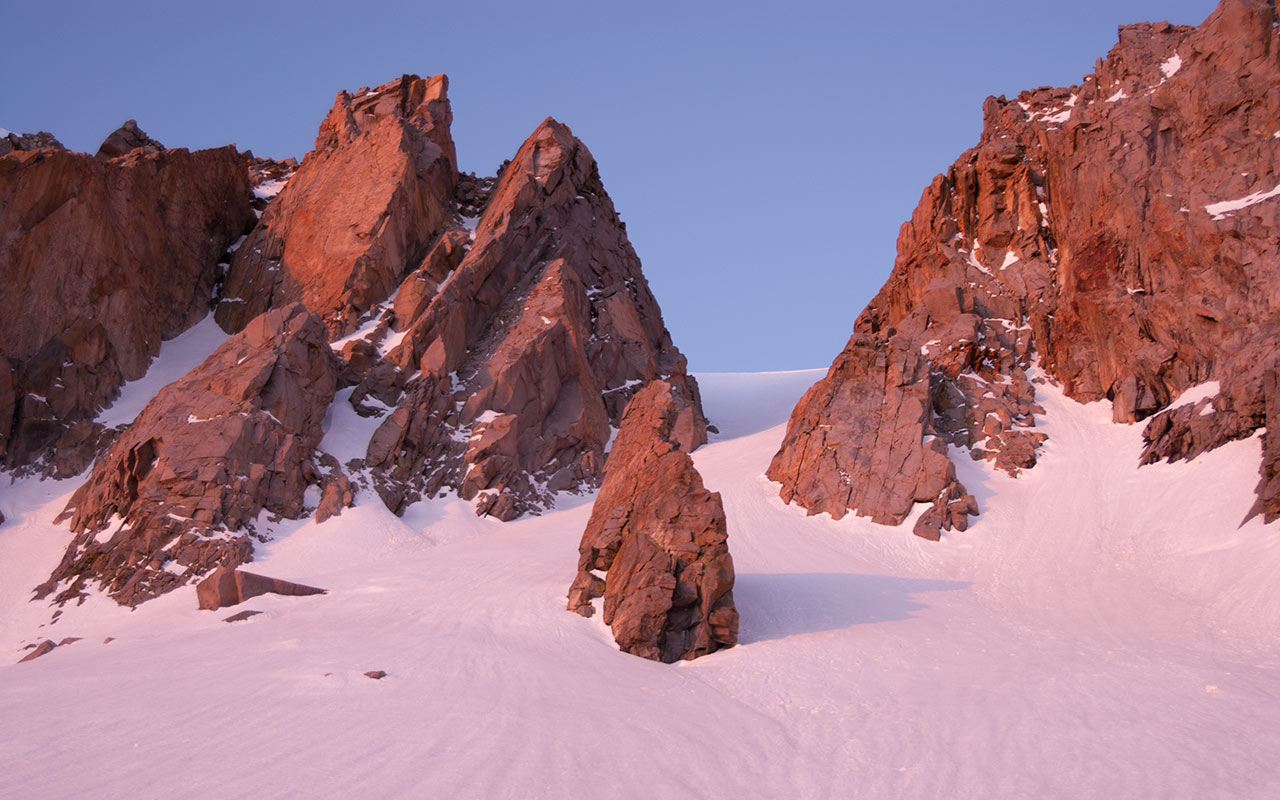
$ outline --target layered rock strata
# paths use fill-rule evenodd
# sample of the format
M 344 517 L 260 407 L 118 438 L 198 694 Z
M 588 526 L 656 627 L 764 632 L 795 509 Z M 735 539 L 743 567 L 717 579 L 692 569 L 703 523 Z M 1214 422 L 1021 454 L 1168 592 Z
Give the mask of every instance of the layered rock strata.
M 425 79 L 409 76 L 354 95 L 341 91 L 319 130 L 314 148 L 267 207 L 258 226 L 235 252 L 215 315 L 223 329 L 236 332 L 264 310 L 298 301 L 322 317 L 335 338 L 352 332 L 361 316 L 392 293 L 407 271 L 418 264 L 452 216 L 454 190 L 457 179 L 456 158 L 449 128 L 452 118 L 445 75 Z
M 667 663 L 701 656 L 737 643 L 738 616 L 732 594 L 734 571 L 727 544 L 726 519 L 719 494 L 707 491 L 688 454 L 705 439 L 705 424 L 685 386 L 660 380 L 649 383 L 629 401 L 605 471 L 605 478 L 581 541 L 578 573 L 569 591 L 568 609 L 590 617 L 594 612 L 591 600 L 603 596 L 603 616 L 622 651 Z
M 59 602 L 78 598 L 94 582 L 122 604 L 134 605 L 220 566 L 233 567 L 251 559 L 250 535 L 261 512 L 295 519 L 304 514 L 304 489 L 321 481 L 312 456 L 323 434 L 321 424 L 337 385 L 337 368 L 322 321 L 297 304 L 263 314 L 218 348 L 197 369 L 163 389 L 95 465 L 86 483 L 74 494 L 65 513 L 76 534 L 63 560 L 36 596 L 54 595 Z
M 220 255 L 253 224 L 245 162 L 232 147 L 197 152 L 132 150 L 119 157 L 99 159 L 58 149 L 19 150 L 0 157 L 0 272 L 4 286 L 0 302 L 0 458 L 9 469 L 41 464 L 56 476 L 78 474 L 100 449 L 104 432 L 91 420 L 116 396 L 123 381 L 142 377 L 163 340 L 178 335 L 208 313 Z
M 1280 302 L 1280 116 L 1280 50 L 1274 5 L 1263 0 L 1225 0 L 1199 28 L 1146 23 L 1122 27 L 1119 44 L 1078 87 L 1027 91 L 1015 99 L 988 98 L 981 141 L 931 184 L 898 237 L 898 257 L 889 280 L 856 321 L 853 337 L 828 374 L 798 405 L 768 475 L 782 484 L 782 497 L 838 517 L 848 510 L 886 523 L 900 521 L 935 489 L 940 492 L 917 531 L 933 537 L 975 511 L 944 456 L 984 458 L 1012 474 L 1034 466 L 1044 436 L 1033 430 L 1038 409 L 1030 375 L 1037 366 L 1079 401 L 1109 399 L 1117 422 L 1147 421 L 1145 461 L 1186 458 L 1264 427 L 1274 385 L 1276 314 Z M 1274 448 L 1268 445 L 1258 511 L 1276 517 Z M 1213 381 L 1220 390 L 1193 408 L 1170 406 L 1183 391 Z

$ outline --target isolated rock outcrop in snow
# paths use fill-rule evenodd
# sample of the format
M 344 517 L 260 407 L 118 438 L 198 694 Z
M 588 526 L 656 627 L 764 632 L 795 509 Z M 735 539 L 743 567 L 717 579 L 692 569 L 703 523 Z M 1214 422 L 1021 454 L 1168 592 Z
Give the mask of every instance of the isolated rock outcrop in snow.
M 897 522 L 936 488 L 940 493 L 916 531 L 933 537 L 977 510 L 940 456 L 965 451 L 1013 474 L 1034 466 L 1043 435 L 1035 432 L 1035 390 L 1028 373 L 1036 364 L 1080 401 L 1111 399 L 1117 423 L 1148 419 L 1146 461 L 1189 457 L 1264 427 L 1274 381 L 1280 284 L 1280 59 L 1274 6 L 1263 0 L 1225 0 L 1199 28 L 1144 23 L 1120 28 L 1120 42 L 1079 87 L 1027 91 L 1014 100 L 988 98 L 982 140 L 932 183 L 900 233 L 893 275 L 855 322 L 855 334 L 826 377 L 798 405 L 768 475 L 782 484 L 782 497 L 839 517 L 847 509 L 880 521 Z M 1275 450 L 1268 445 L 1259 511 L 1275 519 Z M 1220 382 L 1221 392 L 1193 407 L 1168 408 L 1182 391 L 1210 381 Z
M 299 301 L 323 319 L 335 337 L 351 333 L 361 315 L 390 295 L 409 269 L 417 265 L 452 215 L 452 203 L 457 174 L 454 148 L 449 129 L 452 120 L 445 75 L 425 79 L 409 76 L 354 95 L 342 91 L 322 124 L 313 149 L 264 211 L 260 223 L 235 253 L 216 312 L 218 323 L 228 331 L 238 331 L 259 313 L 271 308 Z
M 120 603 L 132 605 L 176 587 L 219 566 L 232 567 L 251 559 L 250 535 L 260 511 L 294 519 L 304 514 L 303 490 L 321 480 L 313 464 L 314 449 L 322 436 L 321 424 L 337 385 L 337 367 L 321 320 L 297 304 L 260 315 L 188 375 L 164 388 L 96 464 L 87 482 L 75 493 L 67 509 L 75 535 L 62 562 L 37 593 L 61 601 L 77 598 L 89 582 L 96 582 Z
M 326 590 L 243 571 L 230 566 L 222 565 L 197 584 L 196 588 L 198 607 L 202 610 L 215 610 L 219 608 L 237 605 L 249 599 L 269 593 L 290 596 L 306 596 L 326 593 Z M 243 619 L 258 612 L 243 612 Z M 233 621 L 233 617 L 223 621 Z
M 548 118 L 538 127 L 503 171 L 475 227 L 474 241 L 446 232 L 402 285 L 376 333 L 385 336 L 389 326 L 400 332 L 380 346 L 386 357 L 364 342 L 369 365 L 352 400 L 360 407 L 372 398 L 394 408 L 371 438 L 365 462 L 386 505 L 398 513 L 412 501 L 450 489 L 475 502 L 478 512 L 506 520 L 548 506 L 557 491 L 594 489 L 602 475 L 604 448 L 627 400 L 640 384 L 663 376 L 688 385 L 696 414 L 702 415 L 695 385 L 685 374 L 685 359 L 673 345 L 624 229 L 601 183 L 594 158 L 566 126 Z M 343 357 L 358 355 L 352 342 Z
M 605 478 L 581 542 L 578 573 L 569 591 L 569 609 L 591 617 L 591 599 L 603 596 L 604 617 L 622 651 L 665 662 L 694 658 L 737 643 L 738 616 L 732 594 L 734 571 L 727 544 L 726 519 L 719 494 L 706 490 L 689 453 L 705 440 L 705 425 L 688 389 L 680 384 L 653 380 L 629 401 L 606 468 Z
M 0 456 L 10 469 L 42 461 L 57 476 L 79 473 L 97 453 L 103 432 L 91 419 L 118 394 L 121 382 L 141 377 L 163 340 L 177 335 L 208 314 L 220 256 L 253 222 L 245 162 L 231 146 L 213 150 L 137 151 L 106 161 L 63 150 L 39 149 L 14 152 L 0 158 L 0 276 L 6 289 L 0 293 Z

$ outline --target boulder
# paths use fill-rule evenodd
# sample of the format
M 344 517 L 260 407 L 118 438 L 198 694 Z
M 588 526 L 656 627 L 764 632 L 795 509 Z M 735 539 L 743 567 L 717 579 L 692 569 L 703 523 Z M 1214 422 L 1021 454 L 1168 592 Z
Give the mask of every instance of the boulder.
M 21 134 L 9 132 L 4 136 L 0 136 L 0 157 L 15 151 L 38 150 L 65 150 L 64 146 L 56 138 L 53 134 L 44 131 L 33 134 Z
M 166 148 L 159 142 L 148 136 L 143 130 L 138 127 L 136 120 L 129 119 L 122 126 L 108 136 L 101 145 L 95 156 L 100 159 L 107 159 L 119 157 L 136 150 L 152 153 L 162 151 Z
M 236 605 L 254 597 L 270 593 L 288 596 L 304 596 L 327 593 L 326 590 L 247 572 L 223 565 L 219 567 L 196 585 L 198 605 L 201 610 L 211 610 Z M 244 619 L 259 612 L 241 612 L 237 617 Z M 227 622 L 236 621 L 235 618 L 227 618 Z
M 590 600 L 602 596 L 604 617 L 622 651 L 665 662 L 696 658 L 737 643 L 738 617 L 732 594 L 735 570 L 728 550 L 726 519 L 719 494 L 706 490 L 688 452 L 703 437 L 682 435 L 702 424 L 691 394 L 683 384 L 657 380 L 646 385 L 628 404 L 605 471 L 605 478 L 581 541 L 578 573 L 569 591 L 568 609 L 589 617 L 595 612 Z
M 45 640 L 35 646 L 32 651 L 20 659 L 18 663 L 22 663 L 34 660 L 47 654 L 57 647 L 58 645 L 51 640 Z

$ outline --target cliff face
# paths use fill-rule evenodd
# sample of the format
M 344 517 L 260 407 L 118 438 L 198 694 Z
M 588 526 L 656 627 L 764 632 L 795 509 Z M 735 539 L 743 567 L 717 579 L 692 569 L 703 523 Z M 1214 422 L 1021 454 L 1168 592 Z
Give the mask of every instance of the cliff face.
M 163 340 L 177 335 L 207 314 L 218 273 L 216 261 L 253 224 L 246 164 L 233 147 L 202 151 L 117 148 L 99 158 L 49 147 L 50 137 L 35 149 L 17 150 L 0 158 L 0 271 L 5 285 L 0 297 L 0 455 L 9 469 L 41 464 L 58 477 L 81 472 L 98 450 L 104 432 L 91 421 L 116 395 L 122 382 L 142 377 Z
M 705 439 L 705 425 L 686 386 L 659 380 L 647 384 L 628 404 L 606 468 L 604 481 L 580 543 L 578 572 L 569 591 L 568 609 L 589 617 L 595 612 L 590 600 L 603 596 L 603 616 L 622 651 L 664 662 L 692 659 L 736 644 L 739 620 L 732 593 L 735 575 L 727 543 L 727 523 L 720 495 L 706 490 L 689 454 Z
M 238 331 L 263 310 L 298 302 L 322 316 L 335 338 L 352 332 L 360 316 L 391 294 L 406 272 L 421 259 L 429 245 L 452 218 L 452 200 L 457 177 L 446 76 L 423 78 L 410 75 L 354 95 L 341 91 L 319 130 L 314 148 L 268 206 L 255 230 L 234 253 L 215 319 L 226 331 Z
M 1081 85 L 987 100 L 982 140 L 933 181 L 899 235 L 897 260 L 889 280 L 856 321 L 854 335 L 829 372 L 798 404 L 768 475 L 782 484 L 783 499 L 840 517 L 849 510 L 888 523 L 904 520 L 915 501 L 934 503 L 915 530 L 932 538 L 978 510 L 957 482 L 948 457 L 986 458 L 1012 474 L 1034 466 L 1043 435 L 1035 432 L 1035 389 L 1028 372 L 1036 365 L 1079 401 L 1110 399 L 1117 423 L 1147 420 L 1145 461 L 1187 458 L 1267 426 L 1278 366 L 1274 346 L 1280 290 L 1280 96 L 1280 49 L 1274 4 L 1263 0 L 1225 0 L 1200 27 L 1142 24 L 1120 28 L 1120 42 Z M 1270 520 L 1280 514 L 1273 436 L 1268 439 L 1258 510 Z M 1183 391 L 1203 383 L 1216 390 L 1194 405 L 1172 403 Z

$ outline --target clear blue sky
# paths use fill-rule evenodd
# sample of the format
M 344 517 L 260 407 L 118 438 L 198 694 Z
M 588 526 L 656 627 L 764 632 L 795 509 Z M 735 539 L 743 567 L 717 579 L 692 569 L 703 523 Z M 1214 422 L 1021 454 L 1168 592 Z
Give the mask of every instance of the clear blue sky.
M 378 84 L 407 73 L 450 75 L 455 138 L 462 169 L 489 175 L 548 114 L 568 124 L 594 153 L 676 341 L 695 371 L 769 370 L 826 366 L 843 345 L 855 317 L 892 269 L 896 234 L 929 181 L 978 139 L 983 98 L 1042 85 L 1076 84 L 1114 44 L 1118 24 L 1155 19 L 1197 24 L 1214 9 L 1214 0 L 1037 2 L 791 3 L 416 2 L 61 3 L 56 5 L 0 0 L 5 31 L 0 52 L 0 127 L 21 131 L 50 130 L 69 147 L 91 151 L 127 117 L 167 145 L 197 148 L 231 143 L 273 157 L 303 156 L 338 90 Z

